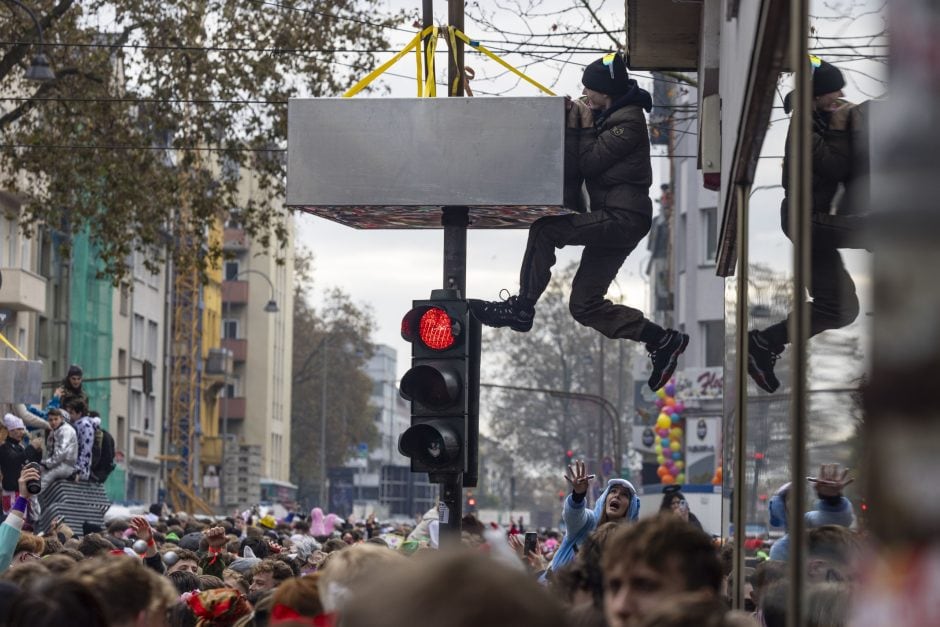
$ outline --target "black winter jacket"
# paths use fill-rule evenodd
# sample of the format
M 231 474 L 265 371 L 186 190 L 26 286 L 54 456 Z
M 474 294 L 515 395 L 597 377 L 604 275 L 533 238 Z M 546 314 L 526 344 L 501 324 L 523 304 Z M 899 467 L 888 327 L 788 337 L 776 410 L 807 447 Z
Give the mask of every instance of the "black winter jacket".
M 592 211 L 612 209 L 629 210 L 651 217 L 653 207 L 647 193 L 652 183 L 652 170 L 650 160 L 650 143 L 644 109 L 651 110 L 652 102 L 649 93 L 634 84 L 629 92 L 615 100 L 609 109 L 595 116 L 594 128 L 572 130 L 578 134 L 578 148 L 577 167 L 586 184 Z
M 814 111 L 812 125 L 812 212 L 828 214 L 840 183 L 845 183 L 851 174 L 852 162 L 850 132 L 841 130 L 829 129 L 829 115 Z M 783 162 L 782 185 L 788 197 L 790 136 L 792 130 L 792 120 L 788 130 Z
M 26 446 L 8 437 L 0 447 L 0 473 L 2 473 L 2 489 L 6 491 L 18 491 L 18 483 L 22 467 L 28 462 L 39 462 L 41 458 L 41 452 L 32 446 Z

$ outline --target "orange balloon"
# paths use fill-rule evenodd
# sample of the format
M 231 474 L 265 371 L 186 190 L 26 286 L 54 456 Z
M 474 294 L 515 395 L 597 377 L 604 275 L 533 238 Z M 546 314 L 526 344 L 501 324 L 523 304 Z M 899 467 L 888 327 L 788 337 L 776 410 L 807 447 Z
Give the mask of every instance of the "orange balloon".
M 667 472 L 668 473 L 661 477 L 662 483 L 666 485 L 670 485 L 674 483 L 675 483 L 675 479 L 672 475 Z
M 668 470 L 664 465 L 660 465 L 657 470 L 657 475 L 661 478 L 666 474 L 668 474 Z
M 715 474 L 711 482 L 714 485 L 720 485 L 722 482 L 722 467 L 718 467 L 715 472 Z

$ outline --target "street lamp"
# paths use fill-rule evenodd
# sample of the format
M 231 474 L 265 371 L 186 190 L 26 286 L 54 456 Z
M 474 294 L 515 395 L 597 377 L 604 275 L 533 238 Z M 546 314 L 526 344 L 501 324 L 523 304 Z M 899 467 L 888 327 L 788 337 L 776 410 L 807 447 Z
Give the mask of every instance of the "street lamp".
M 616 453 L 614 458 L 616 474 L 621 474 L 622 468 L 622 437 L 620 422 L 617 417 L 617 410 L 610 401 L 601 396 L 593 394 L 545 388 L 538 388 L 521 386 L 505 385 L 481 382 L 481 387 L 539 393 L 558 398 L 569 398 L 593 403 L 601 407 L 610 423 L 613 437 L 613 448 Z
M 25 75 L 26 80 L 40 82 L 46 82 L 54 79 L 55 75 L 46 56 L 42 51 L 44 43 L 41 24 L 33 11 L 19 0 L 7 0 L 5 1 L 20 8 L 27 13 L 34 23 L 37 28 L 39 52 L 32 58 L 30 66 Z
M 275 289 L 273 283 L 268 275 L 258 270 L 250 269 L 239 271 L 231 280 L 236 280 L 243 275 L 248 274 L 257 274 L 266 280 L 271 289 L 271 296 L 269 300 L 264 306 L 263 310 L 268 313 L 277 313 L 279 308 L 275 299 Z
M 226 399 L 222 406 L 222 414 L 221 418 L 222 426 L 222 452 L 221 461 L 223 470 L 220 474 L 220 501 L 223 508 L 226 506 L 224 489 L 225 483 L 225 454 L 226 444 L 228 437 L 227 424 L 228 418 L 227 411 L 229 399 L 227 384 L 228 382 L 228 376 L 226 373 L 225 378 L 224 394 Z M 228 280 L 236 280 L 243 275 L 248 274 L 257 274 L 266 280 L 271 288 L 271 297 L 262 309 L 268 313 L 277 313 L 279 308 L 275 299 L 275 289 L 273 283 L 268 275 L 258 270 L 251 269 L 247 269 L 239 272 Z M 223 325 L 222 334 L 224 340 L 225 338 L 224 326 L 226 318 L 226 314 L 230 308 L 228 300 L 223 299 L 223 318 L 222 323 Z

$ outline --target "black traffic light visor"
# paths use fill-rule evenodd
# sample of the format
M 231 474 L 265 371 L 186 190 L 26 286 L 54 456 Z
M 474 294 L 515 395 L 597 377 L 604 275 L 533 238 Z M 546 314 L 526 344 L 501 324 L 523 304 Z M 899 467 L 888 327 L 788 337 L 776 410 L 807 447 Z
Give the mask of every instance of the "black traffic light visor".
M 449 425 L 441 421 L 432 421 L 412 426 L 401 435 L 399 441 L 399 450 L 402 455 L 419 461 L 428 466 L 445 466 L 456 460 L 461 453 L 461 443 L 458 435 Z
M 426 407 L 437 409 L 448 407 L 459 400 L 462 390 L 461 379 L 453 369 L 444 364 L 440 365 L 423 364 L 413 367 L 403 377 L 400 384 L 400 394 L 405 400 L 417 402 Z

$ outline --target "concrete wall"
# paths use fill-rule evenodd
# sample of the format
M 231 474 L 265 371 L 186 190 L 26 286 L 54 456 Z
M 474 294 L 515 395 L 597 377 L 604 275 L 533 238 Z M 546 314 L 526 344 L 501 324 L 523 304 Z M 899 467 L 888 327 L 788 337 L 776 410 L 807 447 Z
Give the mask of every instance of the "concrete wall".
M 717 231 L 721 213 L 718 204 L 718 193 L 704 189 L 696 158 L 676 158 L 673 169 L 673 199 L 676 218 L 672 239 L 672 247 L 676 255 L 673 282 L 675 286 L 675 320 L 690 336 L 690 343 L 683 357 L 682 368 L 722 365 L 720 363 L 706 364 L 706 338 L 703 323 L 724 320 L 724 280 L 715 274 L 715 251 L 709 256 L 707 252 L 708 229 L 713 229 L 711 236 L 717 248 Z M 696 155 L 698 136 L 695 132 L 698 127 L 697 119 L 678 122 L 675 137 L 675 155 Z M 688 93 L 680 97 L 674 104 L 694 106 L 698 99 L 695 88 L 688 88 Z M 708 223 L 706 210 L 712 215 L 712 222 Z
M 110 421 L 109 429 L 114 437 L 117 450 L 124 453 L 124 466 L 126 473 L 126 495 L 128 499 L 149 503 L 157 500 L 161 466 L 156 458 L 161 452 L 166 403 L 164 395 L 164 379 L 167 373 L 165 362 L 167 319 L 166 264 L 162 265 L 159 273 L 151 273 L 143 266 L 144 256 L 136 251 L 133 256 L 133 269 L 126 288 L 113 290 L 111 371 L 114 376 L 141 376 L 144 360 L 153 362 L 153 392 L 149 395 L 143 394 L 141 379 L 111 382 Z
M 288 219 L 289 237 L 287 247 L 266 252 L 254 239 L 247 254 L 240 259 L 240 271 L 253 270 L 267 275 L 274 287 L 274 298 L 278 306 L 278 312 L 270 313 L 263 310 L 271 297 L 271 287 L 264 277 L 255 272 L 249 272 L 238 278 L 249 283 L 248 305 L 244 309 L 244 331 L 241 336 L 248 340 L 247 356 L 241 376 L 241 394 L 246 398 L 246 415 L 241 436 L 244 443 L 261 445 L 262 449 L 262 477 L 289 482 L 290 441 L 291 365 L 293 333 L 293 223 Z M 247 197 L 261 197 L 253 178 L 245 171 L 240 182 L 241 193 Z M 276 253 L 284 256 L 285 264 L 277 264 Z

